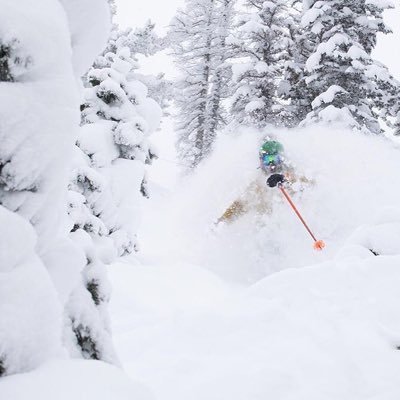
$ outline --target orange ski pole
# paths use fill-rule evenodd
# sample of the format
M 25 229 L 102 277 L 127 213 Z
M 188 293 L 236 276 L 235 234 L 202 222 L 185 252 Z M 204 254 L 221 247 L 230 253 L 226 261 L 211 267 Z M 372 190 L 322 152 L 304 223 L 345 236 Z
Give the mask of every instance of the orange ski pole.
M 314 249 L 318 251 L 322 251 L 325 247 L 325 243 L 321 240 L 317 240 L 317 239 L 311 230 L 308 226 L 304 219 L 296 207 L 289 195 L 284 188 L 282 184 L 278 184 L 278 188 L 280 189 L 282 193 L 289 203 L 292 208 L 295 212 L 310 235 L 314 241 Z

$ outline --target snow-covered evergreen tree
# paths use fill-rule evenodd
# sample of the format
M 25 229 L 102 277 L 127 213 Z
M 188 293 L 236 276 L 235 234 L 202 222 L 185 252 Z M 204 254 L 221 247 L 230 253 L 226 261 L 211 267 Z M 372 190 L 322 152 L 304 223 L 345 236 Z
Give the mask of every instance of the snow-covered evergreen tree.
M 135 57 L 137 55 L 150 56 L 155 54 L 165 48 L 165 40 L 157 35 L 155 31 L 155 24 L 150 20 L 148 20 L 143 27 L 132 29 L 134 28 L 128 28 L 124 30 L 118 30 L 114 33 L 115 37 L 112 38 L 114 42 L 118 42 L 118 46 L 124 46 L 129 47 L 131 53 L 131 57 Z M 112 43 L 112 39 L 110 43 Z
M 233 55 L 228 42 L 231 34 L 235 13 L 235 7 L 236 1 L 228 0 L 220 0 L 217 4 L 216 12 L 217 14 L 217 25 L 215 28 L 215 42 L 212 46 L 215 51 L 213 62 L 215 66 L 215 70 L 210 79 L 210 98 L 209 102 L 210 122 L 210 132 L 217 132 L 218 129 L 228 123 L 230 118 L 223 104 L 223 100 L 230 97 L 232 91 L 229 84 L 232 78 L 232 74 L 231 65 L 227 62 Z
M 69 226 L 66 207 L 69 168 L 79 123 L 79 93 L 77 82 L 81 71 L 90 66 L 93 55 L 101 51 L 109 31 L 109 12 L 107 2 L 95 0 L 39 0 L 33 3 L 28 0 L 2 1 L 0 41 L 0 219 L 2 237 L 0 248 L 0 375 L 29 371 L 47 360 L 65 355 L 63 337 L 67 336 L 68 329 L 63 323 L 66 319 L 63 311 L 74 288 L 80 285 L 80 272 L 85 263 L 84 253 L 69 237 Z M 90 25 L 90 35 L 86 29 Z
M 111 262 L 116 257 L 116 251 L 108 230 L 101 218 L 104 214 L 97 213 L 101 205 L 107 204 L 109 213 L 117 212 L 115 205 L 112 201 L 110 190 L 106 184 L 105 179 L 90 164 L 90 158 L 76 145 L 73 159 L 74 163 L 72 171 L 73 176 L 69 187 L 68 208 L 71 224 L 71 239 L 84 250 L 86 264 L 81 273 L 80 283 L 75 287 L 68 300 L 66 308 L 67 316 L 66 324 L 68 328 L 66 341 L 72 354 L 89 359 L 101 360 L 113 363 L 117 362 L 111 341 L 110 326 L 108 319 L 107 306 L 110 296 L 110 292 L 104 264 Z
M 230 71 L 225 62 L 229 56 L 226 40 L 228 36 L 233 15 L 234 0 L 187 0 L 185 9 L 179 10 L 171 25 L 169 37 L 177 66 L 182 74 L 176 85 L 175 98 L 175 103 L 178 109 L 177 124 L 178 139 L 177 146 L 179 155 L 182 161 L 190 168 L 197 166 L 210 152 L 218 130 L 223 124 L 226 118 L 225 111 L 222 104 L 222 99 L 226 97 L 224 84 Z
M 165 73 L 160 73 L 156 75 L 151 75 L 136 73 L 135 75 L 139 81 L 143 83 L 148 89 L 148 93 L 149 97 L 155 100 L 159 105 L 163 111 L 164 116 L 169 116 L 169 108 L 173 99 L 173 82 L 165 77 Z
M 137 63 L 133 65 L 133 69 L 130 75 L 145 85 L 148 89 L 148 96 L 153 99 L 159 104 L 163 111 L 166 111 L 172 99 L 172 83 L 166 79 L 164 72 L 157 75 L 148 75 L 138 71 L 139 64 L 138 59 L 139 56 L 150 57 L 166 49 L 167 45 L 167 39 L 158 36 L 155 32 L 155 25 L 150 19 L 143 27 L 134 29 L 130 28 L 123 30 L 117 30 L 113 33 L 113 37 L 110 43 L 118 43 L 119 47 L 127 46 L 130 50 L 131 56 Z
M 154 24 L 149 23 L 142 29 L 120 31 L 115 24 L 111 36 L 103 55 L 97 57 L 93 66 L 85 76 L 84 101 L 82 107 L 82 126 L 78 135 L 70 186 L 68 207 L 71 223 L 71 237 L 83 247 L 86 257 L 86 265 L 82 272 L 83 285 L 77 287 L 70 298 L 67 308 L 70 326 L 75 338 L 75 346 L 70 350 L 85 358 L 99 359 L 113 363 L 117 362 L 112 346 L 107 310 L 107 305 L 110 296 L 105 267 L 117 257 L 131 253 L 137 248 L 136 233 L 139 218 L 140 196 L 148 196 L 145 166 L 155 156 L 147 137 L 158 127 L 161 112 L 155 101 L 148 97 L 148 90 L 140 80 L 142 76 L 137 73 L 138 64 L 136 54 L 151 55 L 160 48 L 160 40 L 154 33 Z
M 394 126 L 394 133 L 396 136 L 400 135 L 400 111 L 398 111 L 396 119 Z
M 312 111 L 312 100 L 306 83 L 305 70 L 305 64 L 312 51 L 312 45 L 305 36 L 304 31 L 301 25 L 302 8 L 303 0 L 288 0 L 285 15 L 285 23 L 287 38 L 286 52 L 282 58 L 283 63 L 283 78 L 278 87 L 278 97 L 283 100 L 285 106 L 281 108 L 280 124 L 289 127 L 293 127 L 298 126 L 308 113 Z
M 116 14 L 117 9 L 116 5 L 115 0 L 107 0 L 109 4 L 111 14 L 114 15 Z
M 286 0 L 246 0 L 245 4 L 249 11 L 241 17 L 236 35 L 230 41 L 235 53 L 235 57 L 240 60 L 233 65 L 233 78 L 236 83 L 235 92 L 233 98 L 232 113 L 237 122 L 261 126 L 272 124 L 280 125 L 284 124 L 286 110 L 278 98 L 278 90 L 281 86 L 284 65 L 288 58 L 288 47 L 291 46 L 288 26 L 291 21 L 288 12 L 288 5 Z
M 320 121 L 333 121 L 340 120 L 351 127 L 367 132 L 380 133 L 381 129 L 377 120 L 378 111 L 388 106 L 387 102 L 391 91 L 396 85 L 386 68 L 372 58 L 371 53 L 375 46 L 378 33 L 390 33 L 389 28 L 385 25 L 382 15 L 384 10 L 391 7 L 390 2 L 378 0 L 339 0 L 323 1 L 305 1 L 305 10 L 302 20 L 307 39 L 313 46 L 313 51 L 306 63 L 307 78 L 307 86 L 313 98 L 312 106 L 313 110 L 306 118 L 305 123 Z
M 94 66 L 88 73 L 89 88 L 85 90 L 85 102 L 82 108 L 82 130 L 77 144 L 90 160 L 90 165 L 98 171 L 104 181 L 105 190 L 111 192 L 99 198 L 95 196 L 94 202 L 90 207 L 93 212 L 104 224 L 109 235 L 114 240 L 119 256 L 133 252 L 136 244 L 135 233 L 138 221 L 136 210 L 138 206 L 138 193 L 146 194 L 145 164 L 150 162 L 153 156 L 147 137 L 159 126 L 160 110 L 155 101 L 148 97 L 148 90 L 141 82 L 137 81 L 132 73 L 136 67 L 136 61 L 131 58 L 131 50 L 127 47 L 120 47 L 118 39 L 108 47 L 113 50 L 98 58 Z M 95 184 L 88 188 L 95 192 L 99 186 Z M 94 197 L 84 194 L 89 199 Z M 103 200 L 108 196 L 109 200 Z

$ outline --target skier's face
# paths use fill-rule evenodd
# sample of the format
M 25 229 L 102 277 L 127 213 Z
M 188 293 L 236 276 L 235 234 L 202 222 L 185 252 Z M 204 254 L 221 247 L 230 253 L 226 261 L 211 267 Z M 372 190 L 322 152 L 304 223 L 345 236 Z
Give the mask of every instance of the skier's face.
M 264 170 L 265 170 L 270 173 L 273 173 L 280 169 L 280 166 L 282 162 L 282 160 L 279 154 L 272 154 L 274 155 L 264 153 L 261 157 Z
M 264 165 L 268 165 L 272 164 L 277 165 L 281 162 L 281 158 L 279 154 L 271 154 L 263 153 L 261 156 Z
M 276 164 L 272 163 L 268 165 L 269 172 L 273 173 L 276 172 L 276 171 L 278 167 Z

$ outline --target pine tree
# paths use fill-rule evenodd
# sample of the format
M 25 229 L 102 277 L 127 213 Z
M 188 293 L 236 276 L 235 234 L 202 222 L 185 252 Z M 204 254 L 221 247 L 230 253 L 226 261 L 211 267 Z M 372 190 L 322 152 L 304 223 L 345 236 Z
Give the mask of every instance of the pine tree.
M 136 80 L 143 83 L 148 89 L 148 96 L 156 101 L 165 112 L 172 99 L 172 83 L 165 78 L 165 74 L 161 73 L 155 76 L 144 74 L 138 71 L 139 65 L 138 56 L 150 57 L 166 49 L 167 45 L 166 39 L 157 35 L 155 31 L 155 24 L 149 19 L 142 28 L 129 28 L 122 30 L 117 26 L 114 27 L 108 46 L 104 53 L 116 52 L 118 48 L 127 47 L 130 51 L 130 56 L 134 63 L 132 63 L 132 69 L 129 75 L 129 80 Z
M 181 73 L 181 77 L 176 85 L 175 98 L 175 103 L 178 109 L 177 128 L 179 138 L 177 145 L 180 158 L 190 168 L 197 166 L 211 151 L 218 130 L 224 123 L 226 116 L 221 102 L 225 95 L 224 90 L 224 83 L 229 70 L 225 64 L 228 55 L 226 43 L 233 14 L 233 0 L 187 0 L 185 10 L 179 10 L 171 25 L 169 37 L 177 65 Z
M 287 127 L 294 127 L 299 125 L 312 110 L 312 97 L 306 83 L 305 68 L 305 64 L 312 51 L 312 45 L 305 36 L 305 32 L 301 25 L 302 7 L 303 2 L 300 0 L 288 0 L 285 15 L 285 24 L 288 34 L 285 58 L 283 58 L 283 78 L 278 87 L 278 97 L 284 101 L 285 105 L 282 109 L 281 118 L 281 124 Z
M 227 112 L 223 105 L 223 99 L 229 98 L 231 94 L 231 89 L 229 84 L 232 78 L 232 74 L 231 65 L 227 62 L 233 55 L 229 43 L 235 11 L 235 1 L 229 0 L 220 0 L 217 4 L 216 12 L 217 16 L 217 25 L 215 28 L 215 43 L 213 43 L 213 49 L 215 49 L 214 58 L 213 62 L 215 66 L 215 71 L 212 75 L 210 81 L 210 97 L 208 106 L 210 115 L 210 132 L 217 132 L 218 129 L 228 123 L 229 117 Z
M 132 73 L 137 67 L 137 63 L 131 56 L 131 50 L 127 47 L 120 47 L 118 40 L 109 45 L 109 49 L 113 49 L 97 60 L 94 67 L 88 74 L 89 87 L 86 91 L 86 100 L 82 108 L 83 130 L 78 141 L 78 145 L 90 159 L 91 166 L 99 171 L 105 180 L 104 174 L 122 174 L 126 168 L 126 185 L 125 189 L 110 186 L 112 181 L 108 175 L 108 185 L 111 192 L 110 197 L 114 197 L 114 207 L 122 208 L 121 190 L 129 190 L 131 196 L 136 192 L 140 192 L 145 185 L 144 163 L 150 163 L 153 156 L 147 137 L 158 125 L 160 111 L 155 101 L 147 97 L 148 90 L 141 82 L 134 80 Z M 120 212 L 115 213 L 113 207 L 109 205 L 112 200 L 92 206 L 93 211 L 103 222 L 111 236 L 115 239 L 119 256 L 131 252 L 135 249 L 136 242 L 134 228 L 138 224 L 131 220 L 137 218 L 130 215 L 124 215 Z M 124 200 L 126 203 L 134 203 L 136 196 Z M 135 208 L 134 204 L 128 205 L 124 208 Z M 151 111 L 155 115 L 148 115 Z
M 167 45 L 167 39 L 158 36 L 155 32 L 155 25 L 150 19 L 143 27 L 134 29 L 130 28 L 122 31 L 118 30 L 115 32 L 112 42 L 117 42 L 119 47 L 125 46 L 129 48 L 131 53 L 131 58 L 136 61 L 130 74 L 130 78 L 141 82 L 148 88 L 148 96 L 157 102 L 165 113 L 172 99 L 172 83 L 166 79 L 164 73 L 160 73 L 156 76 L 141 73 L 137 70 L 139 65 L 137 56 L 141 56 L 150 57 L 166 49 Z
M 160 73 L 156 75 L 149 75 L 137 73 L 135 75 L 138 80 L 144 84 L 148 89 L 148 94 L 150 98 L 154 99 L 161 108 L 164 116 L 169 116 L 169 108 L 173 100 L 173 82 L 165 77 L 165 73 Z
M 69 238 L 68 219 L 65 205 L 67 196 L 68 177 L 79 120 L 79 88 L 77 84 L 80 77 L 77 72 L 83 68 L 88 68 L 93 60 L 89 54 L 101 51 L 103 44 L 101 38 L 89 36 L 85 29 L 81 29 L 79 13 L 87 15 L 85 22 L 92 23 L 92 18 L 103 28 L 103 35 L 107 36 L 109 16 L 105 1 L 98 2 L 100 11 L 89 10 L 88 2 L 82 4 L 61 1 L 45 3 L 46 12 L 37 12 L 45 5 L 40 2 L 34 4 L 27 0 L 21 0 L 10 7 L 3 7 L 0 17 L 2 29 L 0 36 L 0 228 L 2 235 L 0 254 L 0 272 L 2 276 L 0 286 L 0 376 L 28 371 L 49 360 L 64 355 L 70 329 L 65 326 L 67 322 L 65 306 L 80 278 L 80 271 L 85 262 L 84 252 Z
M 394 135 L 396 135 L 396 136 L 400 135 L 400 115 L 399 118 L 398 116 L 394 125 Z
M 87 359 L 94 359 L 114 363 L 118 363 L 112 344 L 107 308 L 110 296 L 109 283 L 106 275 L 105 264 L 111 262 L 117 255 L 113 241 L 109 236 L 109 230 L 103 221 L 106 220 L 106 216 L 111 219 L 111 213 L 117 213 L 117 209 L 112 199 L 111 192 L 106 180 L 91 164 L 90 158 L 77 145 L 75 149 L 74 166 L 69 187 L 68 208 L 71 224 L 71 237 L 77 245 L 81 247 L 85 254 L 86 264 L 81 273 L 81 279 L 69 297 L 66 309 L 69 322 L 68 324 L 73 335 L 68 342 L 70 352 Z
M 399 86 L 398 95 L 398 99 L 394 108 L 394 112 L 393 113 L 395 116 L 395 121 L 393 126 L 394 130 L 393 132 L 396 136 L 400 135 L 400 99 L 399 101 L 400 95 L 400 84 Z
M 39 56 L 37 49 L 47 32 L 37 31 L 26 41 L 24 22 L 32 31 L 36 24 L 44 23 L 42 18 L 34 14 L 31 21 L 24 21 L 27 5 L 21 4 L 12 8 L 13 14 L 7 6 L 2 10 L 1 23 L 4 28 L 0 35 L 0 117 L 2 122 L 0 132 L 0 229 L 2 238 L 0 247 L 0 376 L 23 372 L 36 367 L 42 362 L 56 355 L 61 348 L 59 338 L 62 329 L 58 324 L 61 312 L 61 306 L 47 270 L 43 255 L 53 251 L 58 241 L 65 239 L 56 221 L 63 221 L 60 202 L 63 189 L 56 184 L 50 169 L 55 168 L 63 181 L 63 168 L 66 162 L 56 141 L 67 142 L 65 128 L 53 133 L 54 124 L 48 117 L 47 111 L 71 127 L 70 122 L 62 114 L 67 112 L 68 101 L 60 101 L 57 110 L 42 93 L 47 93 L 64 98 L 76 94 L 73 86 L 67 89 L 58 86 L 49 78 L 55 69 L 65 67 L 64 52 L 70 51 L 69 46 L 64 46 L 60 37 L 65 31 L 58 33 L 54 23 L 48 25 L 49 32 L 54 34 L 52 45 L 45 41 L 46 51 L 53 51 L 62 59 L 52 65 L 44 64 L 35 74 L 33 70 L 33 59 Z M 65 72 L 60 74 L 60 78 L 73 85 L 73 75 Z M 47 15 L 55 15 L 55 9 L 50 7 Z M 48 202 L 53 188 L 54 202 Z M 53 156 L 60 157 L 58 164 L 54 162 Z M 13 22 L 6 32 L 9 19 Z M 38 157 L 44 151 L 46 156 Z M 27 330 L 31 336 L 26 335 Z
M 236 36 L 230 42 L 235 52 L 235 57 L 241 60 L 233 65 L 234 79 L 236 85 L 231 113 L 238 122 L 260 126 L 271 124 L 279 125 L 286 124 L 285 108 L 278 98 L 278 88 L 284 89 L 281 85 L 284 64 L 288 59 L 288 47 L 290 41 L 288 23 L 289 23 L 287 1 L 283 0 L 266 1 L 262 0 L 249 0 L 244 3 L 250 11 L 241 18 Z
M 131 51 L 153 52 L 149 47 L 154 45 L 153 24 L 143 30 L 121 32 L 115 27 L 104 54 L 98 57 L 86 76 L 85 102 L 82 106 L 82 127 L 78 137 L 70 186 L 69 205 L 72 238 L 84 247 L 87 263 L 82 273 L 82 282 L 73 293 L 68 304 L 69 319 L 74 336 L 75 347 L 82 357 L 117 363 L 112 346 L 107 311 L 109 296 L 109 287 L 104 266 L 113 261 L 116 257 L 128 254 L 137 249 L 136 232 L 139 216 L 137 210 L 141 195 L 148 196 L 145 166 L 154 156 L 147 138 L 157 128 L 161 112 L 157 104 L 147 96 L 148 90 L 137 78 L 138 63 Z M 140 40 L 146 41 L 148 48 Z
M 32 63 L 32 58 L 28 55 L 23 53 L 21 47 L 19 40 L 16 38 L 5 40 L 0 40 L 0 82 L 14 82 L 21 75 L 27 70 Z
M 119 47 L 125 46 L 129 48 L 132 58 L 139 54 L 145 56 L 151 56 L 163 50 L 166 45 L 164 39 L 158 36 L 155 31 L 155 24 L 150 20 L 148 20 L 143 27 L 134 29 L 129 28 L 115 32 L 117 37 L 113 39 L 118 43 Z
M 349 126 L 367 132 L 380 133 L 381 129 L 377 120 L 377 111 L 387 107 L 388 95 L 395 83 L 385 67 L 374 60 L 371 55 L 376 43 L 378 33 L 390 33 L 389 29 L 384 23 L 382 14 L 385 9 L 390 7 L 387 2 L 350 0 L 333 0 L 331 1 L 309 1 L 302 19 L 307 39 L 313 46 L 313 52 L 306 62 L 306 76 L 307 86 L 313 98 L 312 106 L 313 110 L 306 118 L 305 123 L 320 121 L 330 121 L 341 120 Z
M 115 1 L 116 0 L 107 0 L 109 4 L 110 10 L 112 15 L 115 15 L 117 11 L 117 7 Z

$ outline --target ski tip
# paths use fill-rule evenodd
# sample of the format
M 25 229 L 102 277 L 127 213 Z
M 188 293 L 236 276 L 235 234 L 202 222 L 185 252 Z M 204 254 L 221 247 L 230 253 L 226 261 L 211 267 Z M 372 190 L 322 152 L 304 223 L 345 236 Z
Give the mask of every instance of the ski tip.
M 322 251 L 326 246 L 324 241 L 320 240 L 319 240 L 314 243 L 314 250 L 318 251 Z

